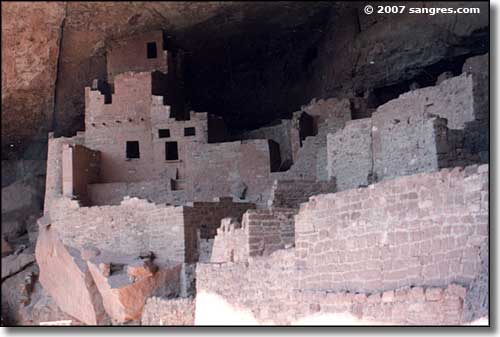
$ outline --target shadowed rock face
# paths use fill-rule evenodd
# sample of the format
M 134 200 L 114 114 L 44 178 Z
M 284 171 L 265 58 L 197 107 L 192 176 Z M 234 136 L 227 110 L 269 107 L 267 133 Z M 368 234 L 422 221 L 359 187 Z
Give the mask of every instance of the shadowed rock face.
M 314 97 L 321 98 L 343 95 L 362 95 L 365 90 L 378 88 L 409 80 L 422 73 L 423 69 L 440 61 L 462 55 L 480 54 L 486 52 L 488 39 L 488 3 L 478 3 L 481 15 L 388 15 L 368 16 L 363 13 L 363 3 L 327 2 L 284 2 L 266 3 L 244 2 L 166 2 L 122 3 L 86 2 L 23 3 L 2 3 L 3 18 L 2 27 L 3 46 L 2 51 L 2 154 L 17 157 L 32 143 L 46 138 L 47 131 L 54 130 L 56 135 L 71 135 L 83 128 L 84 99 L 83 90 L 93 79 L 106 77 L 106 63 L 105 46 L 111 39 L 162 28 L 173 41 L 187 52 L 186 80 L 187 96 L 192 109 L 223 115 L 231 129 L 248 129 L 263 125 L 277 118 L 287 116 Z M 446 3 L 453 8 L 459 3 Z

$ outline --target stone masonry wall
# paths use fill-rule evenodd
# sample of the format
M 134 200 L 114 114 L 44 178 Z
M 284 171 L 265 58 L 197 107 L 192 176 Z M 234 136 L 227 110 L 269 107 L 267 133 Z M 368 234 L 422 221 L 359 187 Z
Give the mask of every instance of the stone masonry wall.
M 475 121 L 466 123 L 465 130 L 465 146 L 471 153 L 479 153 L 482 162 L 488 162 L 489 158 L 489 121 L 490 111 L 489 106 L 490 102 L 489 97 L 489 54 L 485 54 L 467 59 L 462 68 L 463 73 L 472 74 L 473 84 L 473 92 L 474 100 L 473 107 L 475 115 Z
M 66 245 L 74 247 L 78 249 L 90 244 L 102 250 L 125 255 L 140 254 L 145 252 L 152 251 L 160 261 L 171 260 L 169 261 L 184 262 L 185 258 L 185 237 L 184 208 L 180 207 L 155 205 L 144 200 L 134 199 L 125 200 L 118 206 L 107 206 L 81 207 L 76 203 L 61 198 L 57 202 L 62 207 L 53 207 L 50 214 L 52 225 L 57 231 Z
M 131 197 L 135 197 L 148 200 L 157 204 L 166 204 L 179 205 L 187 201 L 185 191 L 180 190 L 176 191 L 171 191 L 171 182 L 168 178 L 161 180 L 156 180 L 140 182 L 122 183 L 115 183 L 93 184 L 88 185 L 89 196 L 91 201 L 91 205 L 103 206 L 104 205 L 119 205 L 126 196 Z
M 435 117 L 447 119 L 446 125 L 449 130 L 448 138 L 449 148 L 445 150 L 453 154 L 448 160 L 448 166 L 464 166 L 481 162 L 481 153 L 485 154 L 484 138 L 478 135 L 487 132 L 487 115 L 476 100 L 487 100 L 487 97 L 475 95 L 474 90 L 479 77 L 464 72 L 460 75 L 443 81 L 435 86 L 414 90 L 401 95 L 396 99 L 390 101 L 378 108 L 372 116 L 374 148 L 378 143 L 378 131 L 395 123 L 412 123 L 417 125 L 419 121 Z
M 192 193 L 189 197 L 196 201 L 210 201 L 215 196 L 228 196 L 232 195 L 231 187 L 242 182 L 247 187 L 245 200 L 258 203 L 263 203 L 267 201 L 269 192 L 270 159 L 269 142 L 265 140 L 249 140 L 244 141 L 209 144 L 198 144 L 189 148 L 188 153 L 189 157 L 186 165 L 189 182 L 188 190 Z
M 480 247 L 488 244 L 488 165 L 446 169 L 431 174 L 419 174 L 381 182 L 369 187 L 312 197 L 308 203 L 303 204 L 296 218 L 296 232 L 297 262 L 301 269 L 299 288 L 362 291 L 388 290 L 411 285 L 423 285 L 442 286 L 455 282 L 467 285 L 479 275 L 481 263 Z
M 47 168 L 46 173 L 45 197 L 44 204 L 44 215 L 50 215 L 52 206 L 63 194 L 63 177 L 62 154 L 62 149 L 65 144 L 81 144 L 84 138 L 80 135 L 70 138 L 62 137 L 58 138 L 54 138 L 53 133 L 49 133 L 48 140 Z
M 293 163 L 293 154 L 292 143 L 297 140 L 291 138 L 296 134 L 292 133 L 293 125 L 292 120 L 280 120 L 279 124 L 267 126 L 254 130 L 249 131 L 239 136 L 242 139 L 268 139 L 273 140 L 279 144 L 280 150 L 281 163 L 284 164 L 289 163 Z
M 294 217 L 297 211 L 293 209 L 278 208 L 250 210 L 245 213 L 240 221 L 233 218 L 229 218 L 223 219 L 215 237 L 210 262 L 245 262 L 251 257 L 269 255 L 275 251 L 287 248 L 293 247 L 295 243 L 294 224 Z
M 430 172 L 439 170 L 440 166 L 440 144 L 438 140 L 443 139 L 445 146 L 447 140 L 446 133 L 443 138 L 437 131 L 446 132 L 447 128 L 440 128 L 439 125 L 446 125 L 446 120 L 441 118 L 419 119 L 413 120 L 413 116 L 406 119 L 395 119 L 391 121 L 385 120 L 385 123 L 374 124 L 372 135 L 373 139 L 373 171 L 377 180 L 391 179 L 396 177 L 414 174 L 422 172 Z M 448 151 L 447 147 L 442 152 Z
M 267 205 L 271 207 L 282 208 L 299 208 L 301 202 L 306 202 L 310 196 L 318 194 L 331 193 L 336 192 L 336 187 L 335 178 L 330 179 L 332 180 L 326 181 L 300 180 L 281 180 L 277 179 L 273 181 L 271 189 L 271 195 Z M 271 175 L 279 175 L 279 173 Z
M 297 153 L 297 159 L 289 170 L 281 173 L 283 179 L 297 179 L 328 180 L 327 167 L 327 134 L 342 129 L 347 121 L 351 120 L 351 105 L 348 99 L 339 100 L 334 98 L 326 100 L 313 101 L 307 106 L 301 109 L 314 118 L 317 134 L 313 136 L 306 137 Z
M 330 178 L 336 177 L 337 189 L 340 191 L 358 187 L 363 185 L 367 186 L 370 183 L 369 178 L 373 170 L 372 143 L 371 133 L 372 123 L 371 118 L 366 118 L 347 122 L 345 128 L 327 136 L 328 173 Z
M 374 125 L 378 126 L 386 121 L 398 118 L 403 121 L 410 116 L 414 116 L 414 118 L 422 118 L 436 116 L 447 119 L 449 129 L 465 129 L 466 123 L 475 120 L 475 115 L 473 105 L 473 80 L 471 75 L 463 73 L 459 76 L 453 77 L 442 82 L 438 85 L 410 91 L 401 95 L 396 99 L 390 101 L 378 107 L 372 116 L 374 120 Z
M 464 299 L 468 293 L 467 289 L 457 284 L 451 284 L 445 287 L 403 287 L 388 291 L 363 292 L 312 290 L 297 289 L 294 275 L 297 271 L 294 265 L 294 250 L 280 250 L 268 257 L 253 259 L 249 263 L 197 264 L 197 299 L 207 294 L 214 294 L 219 296 L 231 306 L 231 313 L 236 316 L 238 311 L 250 311 L 254 320 L 246 324 L 256 323 L 268 325 L 309 324 L 317 317 L 324 317 L 320 324 L 338 325 L 365 324 L 418 325 L 454 325 L 467 322 L 464 318 L 466 310 L 463 305 Z M 210 301 L 210 308 L 201 307 L 206 303 L 197 300 L 197 313 L 212 312 L 217 309 L 217 302 Z M 205 321 L 203 317 L 196 317 L 197 322 L 215 324 L 220 322 Z M 225 317 L 220 323 L 229 321 L 233 317 Z
M 195 202 L 184 207 L 185 234 L 186 252 L 186 262 L 193 262 L 198 261 L 199 256 L 198 237 L 205 240 L 214 238 L 218 229 L 221 225 L 221 220 L 228 217 L 240 220 L 247 210 L 255 208 L 255 204 L 239 202 L 233 203 L 232 198 L 216 198 L 216 202 Z
M 221 220 L 221 225 L 217 230 L 217 234 L 213 240 L 212 250 L 205 262 L 213 262 L 217 263 L 226 262 L 243 262 L 248 260 L 249 254 L 249 244 L 247 228 L 242 225 L 242 222 L 232 218 L 226 218 Z
M 187 144 L 194 143 L 208 143 L 208 113 L 190 113 L 188 120 L 176 120 L 172 114 L 170 106 L 165 105 L 163 96 L 154 93 L 155 75 L 144 71 L 143 73 L 123 73 L 116 77 L 115 84 L 115 92 L 112 96 L 112 103 L 106 104 L 103 95 L 98 91 L 86 88 L 86 117 L 85 145 L 91 149 L 100 151 L 102 156 L 102 163 L 101 182 L 105 183 L 116 182 L 133 182 L 156 179 L 160 177 L 165 177 L 173 179 L 182 179 L 185 174 L 185 165 L 187 154 Z M 126 141 L 139 141 L 140 158 L 126 158 Z M 166 142 L 177 142 L 178 159 L 166 159 Z M 186 128 L 194 128 L 194 135 L 185 135 Z M 159 135 L 160 130 L 168 130 L 168 135 Z
M 255 322 L 262 324 L 281 324 L 300 323 L 323 315 L 329 324 L 372 324 L 451 325 L 466 323 L 477 316 L 479 302 L 470 303 L 471 296 L 484 288 L 487 270 L 483 268 L 487 260 L 488 232 L 488 165 L 476 166 L 403 177 L 375 184 L 370 187 L 312 197 L 308 203 L 303 204 L 296 218 L 296 248 L 279 250 L 265 256 L 257 256 L 246 261 L 198 264 L 196 272 L 197 299 L 207 295 L 217 295 L 229 305 L 233 313 L 249 311 Z M 205 303 L 197 300 L 197 313 L 216 310 L 216 302 L 211 302 L 211 308 L 198 308 Z M 196 317 L 196 321 L 202 321 L 204 317 Z
M 158 297 L 150 297 L 147 301 L 144 307 L 140 325 L 156 325 L 175 326 L 194 325 L 195 317 L 195 302 L 193 298 L 180 298 L 170 299 Z
M 373 182 L 421 172 L 431 172 L 446 167 L 464 166 L 486 161 L 487 153 L 484 136 L 488 127 L 486 108 L 478 102 L 488 98 L 479 82 L 484 76 L 479 75 L 481 67 L 469 65 L 470 72 L 443 81 L 436 86 L 410 91 L 378 107 L 371 118 L 348 122 L 344 128 L 336 132 L 329 133 L 327 145 L 328 159 L 328 176 L 337 178 L 338 189 L 343 190 L 367 185 Z
M 295 209 L 274 208 L 269 209 L 254 210 L 246 212 L 243 217 L 242 223 L 244 228 L 248 234 L 248 244 L 249 248 L 248 252 L 249 256 L 268 255 L 277 250 L 291 247 L 295 245 L 294 217 L 296 213 Z
M 62 162 L 63 170 L 62 174 L 63 186 L 63 194 L 70 197 L 76 196 L 80 202 L 85 205 L 89 205 L 90 201 L 87 188 L 88 184 L 98 182 L 100 174 L 100 153 L 96 151 L 93 151 L 81 145 L 76 145 L 64 144 L 62 150 Z

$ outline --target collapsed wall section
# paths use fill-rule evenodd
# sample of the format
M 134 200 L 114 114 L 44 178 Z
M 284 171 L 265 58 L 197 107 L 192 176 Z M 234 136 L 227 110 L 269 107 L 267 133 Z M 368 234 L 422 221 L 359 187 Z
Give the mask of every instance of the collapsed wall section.
M 378 129 L 396 120 L 403 122 L 411 118 L 415 121 L 436 117 L 447 119 L 447 128 L 455 135 L 450 135 L 450 142 L 454 147 L 455 166 L 464 166 L 474 163 L 487 161 L 488 147 L 488 140 L 483 136 L 488 134 L 489 115 L 488 102 L 488 92 L 487 77 L 483 74 L 487 66 L 487 54 L 467 60 L 462 74 L 443 81 L 437 85 L 407 92 L 379 107 L 373 115 L 373 126 Z
M 240 221 L 243 215 L 247 210 L 256 208 L 254 203 L 233 202 L 232 198 L 219 198 L 214 202 L 195 202 L 188 206 L 184 207 L 185 234 L 186 250 L 186 262 L 196 262 L 199 258 L 199 246 L 198 248 L 199 239 L 206 240 L 210 240 L 214 238 L 217 233 L 218 229 L 221 225 L 221 220 L 225 218 L 233 218 Z
M 327 165 L 327 134 L 342 129 L 347 121 L 351 120 L 351 102 L 347 99 L 338 99 L 333 98 L 326 100 L 313 101 L 308 105 L 301 109 L 313 118 L 313 135 L 305 137 L 301 142 L 301 147 L 298 149 L 294 163 L 289 170 L 281 173 L 282 179 L 328 180 Z
M 434 86 L 408 92 L 378 107 L 372 117 L 348 122 L 343 129 L 328 134 L 327 149 L 328 163 L 327 168 L 328 176 L 337 178 L 338 191 L 365 186 L 374 182 L 422 172 L 432 172 L 445 167 L 465 166 L 487 161 L 487 142 L 483 137 L 487 133 L 489 112 L 483 103 L 486 95 L 484 85 L 480 83 L 484 78 L 477 63 L 484 65 L 485 55 L 476 60 L 472 59 L 465 64 L 476 64 L 468 66 L 471 70 L 458 76 L 447 79 Z
M 242 219 L 229 218 L 223 219 L 213 243 L 213 247 L 209 261 L 214 262 L 244 262 L 252 257 L 269 255 L 275 251 L 295 246 L 294 217 L 297 212 L 295 209 L 279 208 L 271 208 L 269 209 L 250 210 L 244 213 Z
M 468 304 L 472 295 L 484 287 L 485 271 L 483 267 L 488 259 L 488 165 L 476 166 L 421 174 L 389 180 L 364 188 L 312 197 L 310 201 L 303 204 L 295 220 L 295 249 L 279 249 L 268 255 L 258 255 L 251 259 L 217 259 L 210 263 L 198 263 L 196 273 L 197 277 L 196 324 L 217 324 L 217 318 L 209 314 L 216 308 L 230 310 L 225 322 L 236 319 L 242 324 L 306 324 L 321 316 L 330 324 L 378 324 L 452 325 L 466 323 L 485 307 L 476 302 Z M 242 226 L 224 233 L 225 245 L 232 235 L 240 237 L 246 229 Z

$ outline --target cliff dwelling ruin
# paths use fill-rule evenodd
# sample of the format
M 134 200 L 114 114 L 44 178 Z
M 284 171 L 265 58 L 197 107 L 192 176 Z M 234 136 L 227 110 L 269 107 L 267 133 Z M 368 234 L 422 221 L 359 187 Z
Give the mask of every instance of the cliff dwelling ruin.
M 311 325 L 450 325 L 489 324 L 489 42 L 488 3 L 477 3 L 480 14 L 439 16 L 371 16 L 363 13 L 364 3 L 331 2 L 221 3 L 44 3 L 2 2 L 2 67 L 2 149 L 2 325 Z M 36 59 L 45 66 L 35 70 L 15 59 L 43 44 L 47 52 Z M 21 29 L 29 37 L 18 46 L 14 34 Z M 34 33 L 39 22 L 50 28 Z M 23 114 L 15 115 L 23 96 Z M 436 38 L 448 33 L 446 41 Z

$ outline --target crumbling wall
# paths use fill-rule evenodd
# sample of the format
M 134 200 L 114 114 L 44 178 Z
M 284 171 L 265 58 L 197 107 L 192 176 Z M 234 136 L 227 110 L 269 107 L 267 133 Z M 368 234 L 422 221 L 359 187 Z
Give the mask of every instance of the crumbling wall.
M 378 183 L 371 187 L 317 196 L 304 204 L 296 218 L 296 249 L 279 249 L 268 256 L 258 256 L 243 262 L 209 263 L 197 265 L 197 324 L 217 324 L 217 318 L 208 315 L 221 305 L 220 310 L 229 305 L 231 315 L 250 314 L 249 324 L 306 324 L 321 316 L 330 324 L 370 324 L 453 325 L 470 322 L 470 311 L 477 310 L 477 303 L 465 306 L 465 300 L 484 287 L 484 281 L 477 285 L 474 280 L 485 272 L 483 266 L 488 254 L 480 253 L 488 244 L 488 166 L 475 166 L 410 176 Z M 208 309 L 205 297 L 212 299 Z M 233 317 L 224 317 L 224 321 L 230 321 Z
M 293 247 L 295 243 L 294 226 L 294 217 L 297 211 L 293 209 L 281 208 L 251 210 L 247 211 L 239 221 L 233 218 L 223 219 L 215 237 L 210 262 L 245 262 L 251 257 L 269 255 L 278 250 Z
M 186 257 L 186 261 L 190 262 L 194 262 L 198 260 L 199 256 L 198 238 L 206 240 L 214 238 L 218 229 L 221 225 L 221 220 L 228 217 L 240 220 L 245 212 L 249 209 L 255 208 L 255 204 L 239 202 L 234 203 L 231 198 L 217 198 L 215 202 L 195 202 L 190 206 L 184 207 L 185 227 Z
M 463 129 L 467 123 L 475 119 L 473 103 L 473 80 L 471 75 L 465 74 L 464 74 L 445 80 L 438 85 L 409 91 L 401 95 L 396 99 L 390 101 L 378 107 L 372 116 L 375 125 L 391 119 L 400 118 L 402 121 L 408 117 L 421 118 L 436 116 L 447 119 L 449 129 Z
M 283 179 L 295 179 L 328 180 L 327 163 L 327 134 L 342 129 L 347 121 L 351 119 L 351 105 L 349 99 L 341 99 L 332 98 L 327 100 L 314 100 L 308 105 L 301 109 L 313 118 L 314 122 L 313 130 L 314 136 L 308 136 L 301 142 L 301 146 L 297 153 L 295 162 L 288 171 L 282 173 Z
M 372 122 L 371 118 L 366 118 L 347 122 L 345 127 L 341 130 L 327 135 L 328 174 L 330 179 L 335 177 L 338 191 L 369 185 L 373 169 L 372 138 L 371 136 Z
M 309 197 L 317 194 L 332 193 L 336 191 L 336 187 L 335 178 L 331 178 L 330 180 L 326 181 L 302 180 L 285 180 L 277 179 L 273 181 L 271 189 L 271 194 L 267 204 L 268 207 L 287 208 L 299 208 L 301 202 L 306 202 L 309 198 Z
M 277 251 L 269 257 L 255 259 L 247 263 L 197 264 L 196 324 L 223 324 L 234 320 L 242 324 L 287 325 L 291 324 L 364 325 L 382 324 L 403 325 L 457 325 L 465 322 L 462 317 L 466 310 L 463 306 L 464 299 L 469 293 L 466 288 L 456 284 L 451 284 L 445 287 L 403 287 L 388 291 L 360 292 L 344 291 L 328 291 L 320 289 L 297 289 L 294 275 L 297 271 L 294 265 L 294 254 L 292 250 Z M 221 319 L 209 313 L 224 310 L 228 314 Z M 204 299 L 210 295 L 210 301 Z M 244 316 L 250 316 L 245 322 Z
M 92 245 L 99 249 L 125 255 L 137 254 L 152 251 L 160 261 L 168 260 L 183 262 L 185 258 L 184 215 L 183 207 L 166 206 L 156 205 L 143 200 L 133 199 L 124 200 L 119 206 L 106 206 L 80 207 L 76 204 L 69 204 L 63 199 L 57 202 L 63 205 L 56 210 L 55 206 L 51 211 L 52 226 L 56 229 L 65 244 L 77 248 Z
M 302 270 L 300 274 L 300 288 L 312 288 L 338 290 L 346 288 L 355 291 L 387 290 L 410 285 L 424 285 L 443 286 L 455 282 L 467 285 L 480 273 L 481 259 L 478 248 L 488 243 L 488 165 L 443 170 L 428 174 L 419 174 L 386 181 L 364 188 L 312 197 L 308 204 L 304 204 L 296 218 L 296 240 L 298 263 Z
M 476 97 L 474 93 L 475 83 L 474 76 L 468 73 L 463 73 L 459 76 L 453 77 L 443 81 L 437 85 L 407 92 L 379 107 L 372 116 L 374 129 L 374 147 L 379 140 L 375 132 L 393 124 L 406 121 L 416 123 L 420 120 L 436 117 L 447 119 L 447 126 L 450 131 L 448 137 L 449 148 L 443 151 L 453 153 L 447 160 L 447 166 L 463 166 L 481 162 L 481 152 L 485 156 L 484 139 L 479 134 L 484 133 L 487 128 L 484 121 L 488 115 L 476 100 L 484 100 L 485 93 Z
M 246 222 L 232 218 L 226 218 L 221 220 L 221 226 L 217 229 L 217 233 L 213 241 L 212 249 L 208 261 L 202 261 L 205 262 L 243 262 L 249 259 L 249 240 L 248 231 L 245 226 Z
M 255 204 L 246 202 L 233 202 L 233 197 L 223 197 L 219 198 L 214 198 L 214 202 L 196 202 L 189 204 L 185 207 L 185 213 L 186 217 L 189 217 L 189 221 L 195 224 L 200 231 L 201 238 L 212 238 L 217 234 L 217 229 L 220 225 L 220 221 L 224 218 L 229 217 L 237 219 L 241 219 L 243 215 L 247 210 L 255 208 Z
M 348 99 L 329 98 L 327 99 L 312 99 L 310 103 L 301 107 L 301 111 L 306 112 L 308 115 L 313 117 L 316 130 L 318 134 L 322 124 L 326 123 L 330 126 L 336 128 L 341 128 L 347 121 L 351 120 L 351 105 Z
M 377 108 L 371 118 L 348 122 L 345 128 L 328 134 L 328 177 L 336 177 L 339 190 L 344 190 L 400 176 L 424 172 L 431 172 L 446 167 L 465 166 L 481 162 L 486 154 L 484 147 L 484 125 L 480 126 L 485 117 L 484 106 L 474 106 L 477 98 L 473 95 L 474 75 L 464 74 L 443 81 L 436 86 L 410 91 Z

